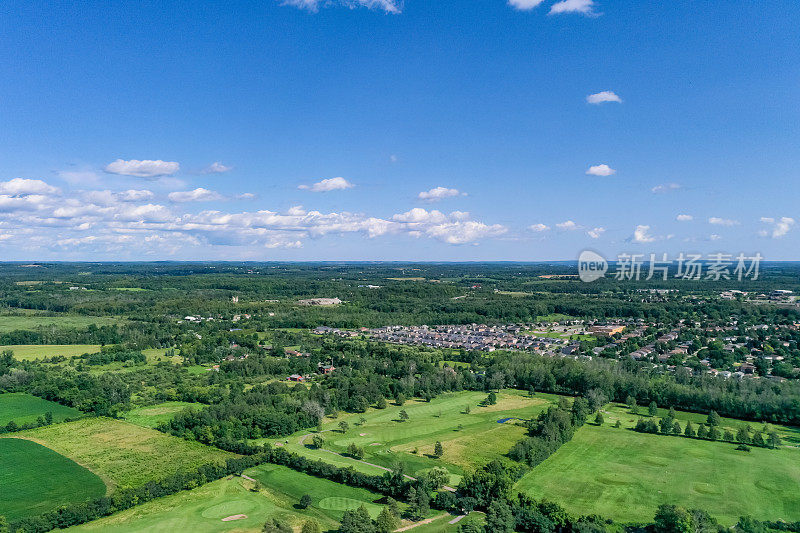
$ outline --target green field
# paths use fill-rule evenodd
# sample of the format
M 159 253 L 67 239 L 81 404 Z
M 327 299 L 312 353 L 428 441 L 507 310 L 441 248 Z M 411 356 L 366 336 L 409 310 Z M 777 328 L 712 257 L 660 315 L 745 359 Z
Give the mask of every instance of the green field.
M 17 330 L 35 330 L 40 327 L 45 326 L 53 326 L 63 328 L 76 328 L 80 329 L 85 328 L 92 324 L 99 326 L 115 324 L 120 321 L 113 317 L 76 316 L 62 315 L 60 316 L 0 316 L 0 333 L 6 333 Z
M 0 426 L 4 426 L 12 420 L 19 425 L 35 422 L 39 416 L 43 416 L 48 412 L 52 413 L 54 422 L 61 422 L 68 418 L 77 418 L 84 415 L 76 409 L 43 399 L 24 393 L 6 393 L 0 395 Z
M 451 472 L 451 483 L 457 483 L 465 469 L 477 467 L 503 455 L 525 434 L 525 428 L 514 419 L 531 419 L 552 403 L 556 396 L 541 394 L 531 397 L 521 391 L 505 390 L 499 392 L 497 405 L 481 407 L 479 403 L 487 397 L 486 393 L 469 391 L 442 395 L 429 402 L 409 400 L 402 407 L 392 404 L 384 410 L 370 409 L 367 413 L 342 415 L 335 419 L 327 418 L 323 425 L 324 449 L 318 450 L 310 447 L 311 439 L 307 430 L 282 439 L 259 439 L 281 445 L 292 451 L 340 466 L 351 466 L 365 473 L 379 475 L 399 462 L 403 463 L 411 476 L 437 466 L 443 466 Z M 351 442 L 365 449 L 364 461 L 360 462 L 330 452 L 344 453 Z M 444 454 L 440 459 L 430 458 L 436 440 L 443 442 Z M 344 420 L 351 426 L 343 435 L 338 429 L 338 424 Z M 399 413 L 403 409 L 409 414 L 409 421 L 399 422 Z M 466 406 L 470 406 L 470 414 L 464 414 Z M 506 418 L 513 418 L 505 423 L 497 423 Z M 363 415 L 365 423 L 361 426 L 360 419 Z
M 324 479 L 301 473 L 279 465 L 265 464 L 245 471 L 245 475 L 260 481 L 269 491 L 278 491 L 295 502 L 299 502 L 300 498 L 307 493 L 312 499 L 311 507 L 333 520 L 339 520 L 346 510 L 356 509 L 363 504 L 374 519 L 379 514 L 383 506 L 377 503 L 383 496 L 364 489 L 340 484 Z
M 263 465 L 243 472 L 246 476 L 258 480 L 261 489 L 253 492 L 254 484 L 247 479 L 231 477 L 213 482 L 196 489 L 161 498 L 103 519 L 69 529 L 70 532 L 113 531 L 121 533 L 191 531 L 198 533 L 231 531 L 242 532 L 259 532 L 268 518 L 280 517 L 299 529 L 305 519 L 314 519 L 326 530 L 335 530 L 344 511 L 364 504 L 373 516 L 377 516 L 383 506 L 373 503 L 382 497 L 363 489 L 355 488 L 314 477 L 278 465 Z M 305 510 L 298 507 L 300 498 L 306 494 L 312 496 L 312 505 Z M 221 519 L 236 515 L 247 515 L 244 519 L 227 521 Z
M 88 468 L 103 479 L 109 486 L 137 486 L 154 479 L 159 479 L 183 469 L 192 468 L 208 462 L 223 461 L 232 454 L 194 442 L 188 441 L 123 421 L 104 418 L 88 418 L 77 421 L 58 424 L 15 433 L 14 436 L 40 443 Z
M 800 449 L 786 447 L 776 450 L 753 448 L 749 453 L 736 450 L 734 444 L 638 433 L 626 428 L 613 428 L 608 421 L 602 427 L 587 425 L 580 429 L 572 440 L 521 479 L 514 488 L 538 498 L 544 497 L 560 503 L 575 514 L 597 514 L 623 522 L 643 522 L 651 520 L 659 503 L 673 503 L 692 508 L 705 509 L 726 525 L 733 525 L 739 516 L 749 514 L 760 519 L 784 519 L 788 521 L 800 519 L 800 493 L 796 490 L 800 483 Z
M 155 428 L 162 423 L 167 422 L 173 418 L 176 413 L 180 412 L 186 408 L 191 407 L 199 410 L 205 407 L 204 404 L 185 402 L 172 401 L 170 402 L 165 402 L 155 405 L 134 409 L 126 412 L 122 415 L 124 419 L 134 424 L 145 427 L 151 428 Z
M 0 443 L 0 509 L 0 514 L 11 520 L 39 514 L 69 503 L 79 502 L 103 496 L 107 490 L 102 480 L 90 471 L 71 460 L 45 447 L 30 441 L 16 438 L 1 438 Z
M 82 355 L 86 353 L 97 353 L 101 350 L 101 345 L 6 345 L 0 347 L 0 351 L 6 350 L 10 350 L 14 353 L 14 357 L 19 360 L 33 360 L 56 356 L 70 357 Z

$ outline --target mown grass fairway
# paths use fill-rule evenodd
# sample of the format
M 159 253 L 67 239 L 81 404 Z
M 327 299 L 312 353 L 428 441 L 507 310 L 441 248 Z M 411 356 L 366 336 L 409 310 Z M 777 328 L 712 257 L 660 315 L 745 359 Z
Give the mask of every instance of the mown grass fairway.
M 186 402 L 170 401 L 151 406 L 143 407 L 131 410 L 123 414 L 123 418 L 132 423 L 141 426 L 151 428 L 155 428 L 162 423 L 167 422 L 173 418 L 175 414 L 180 412 L 189 407 L 199 410 L 205 407 L 204 404 Z
M 106 486 L 99 477 L 71 460 L 43 446 L 28 440 L 13 438 L 1 438 L 0 443 L 0 514 L 11 520 L 39 514 L 69 503 L 79 502 L 102 496 L 106 493 Z
M 104 418 L 91 418 L 18 432 L 13 435 L 40 443 L 90 469 L 110 485 L 137 486 L 154 479 L 159 479 L 183 469 L 214 461 L 223 461 L 232 454 L 194 442 L 188 441 L 123 421 Z
M 294 506 L 298 501 L 268 486 L 258 493 L 247 490 L 253 484 L 241 478 L 228 478 L 212 482 L 196 489 L 158 499 L 102 519 L 68 529 L 72 533 L 113 531 L 117 533 L 169 533 L 178 532 L 209 533 L 233 531 L 240 533 L 259 533 L 267 519 L 278 517 L 286 520 L 295 526 L 301 526 L 304 519 L 312 518 L 322 525 L 323 530 L 334 529 L 337 524 L 320 511 L 313 508 L 298 510 Z M 248 515 L 245 519 L 226 521 L 221 519 L 238 514 Z
M 374 519 L 381 512 L 382 505 L 375 503 L 382 499 L 382 495 L 371 492 L 365 489 L 347 486 L 292 470 L 280 465 L 265 464 L 245 471 L 245 474 L 261 482 L 268 491 L 281 493 L 296 503 L 303 495 L 307 494 L 311 496 L 312 502 L 310 509 L 316 509 L 330 518 L 338 521 L 346 510 L 357 509 L 363 504 Z
M 11 350 L 16 360 L 33 360 L 47 358 L 57 356 L 69 357 L 82 355 L 86 353 L 100 353 L 101 345 L 6 345 L 0 347 L 0 352 L 6 350 Z
M 518 420 L 532 418 L 549 406 L 556 396 L 541 394 L 531 397 L 522 391 L 504 390 L 497 395 L 497 404 L 483 407 L 479 405 L 488 395 L 483 392 L 469 391 L 442 395 L 429 402 L 409 400 L 402 406 L 391 405 L 383 410 L 371 409 L 365 414 L 349 414 L 333 419 L 327 418 L 323 424 L 324 450 L 311 449 L 310 431 L 303 431 L 286 438 L 270 441 L 279 443 L 292 451 L 341 466 L 351 466 L 367 474 L 381 474 L 384 470 L 368 463 L 391 469 L 398 461 L 404 463 L 410 476 L 436 466 L 443 466 L 452 473 L 451 483 L 457 483 L 465 469 L 482 465 L 505 454 L 525 433 L 525 428 L 517 424 Z M 365 449 L 364 461 L 360 462 L 329 452 L 345 453 L 350 442 Z M 439 459 L 430 458 L 436 441 L 442 441 L 445 455 Z M 341 421 L 346 421 L 350 427 L 344 435 L 337 427 Z M 410 419 L 404 422 L 399 420 L 400 410 L 405 410 Z M 359 422 L 362 416 L 366 421 L 363 425 Z M 504 424 L 497 421 L 509 418 Z M 464 413 L 468 405 L 471 412 Z
M 76 409 L 24 393 L 6 393 L 0 395 L 0 426 L 5 426 L 8 422 L 13 421 L 19 425 L 35 422 L 39 416 L 44 417 L 45 413 L 50 412 L 53 416 L 53 422 L 60 422 L 68 418 L 77 418 L 84 415 Z
M 17 330 L 35 330 L 40 327 L 45 326 L 54 326 L 62 328 L 75 328 L 82 329 L 94 324 L 98 326 L 109 325 L 119 322 L 119 320 L 113 317 L 73 316 L 68 315 L 52 316 L 0 316 L 0 333 L 5 333 Z
M 735 450 L 735 444 L 638 433 L 626 428 L 614 428 L 608 422 L 602 427 L 586 425 L 577 432 L 572 440 L 519 481 L 515 489 L 533 496 L 558 502 L 576 514 L 598 514 L 624 522 L 644 522 L 652 519 L 657 506 L 663 502 L 707 510 L 726 525 L 733 525 L 739 516 L 749 514 L 760 519 L 784 519 L 788 521 L 800 519 L 800 493 L 796 490 L 800 483 L 800 450 L 786 447 L 776 450 L 753 448 L 749 453 Z

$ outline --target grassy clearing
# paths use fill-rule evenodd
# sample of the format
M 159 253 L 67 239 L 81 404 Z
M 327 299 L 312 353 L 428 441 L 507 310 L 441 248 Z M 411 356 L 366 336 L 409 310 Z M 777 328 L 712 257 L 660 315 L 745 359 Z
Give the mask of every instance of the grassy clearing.
M 651 519 L 658 504 L 667 502 L 707 510 L 726 525 L 734 524 L 740 515 L 750 514 L 760 519 L 784 519 L 788 521 L 800 519 L 800 493 L 793 489 L 800 486 L 800 449 L 786 447 L 776 450 L 754 448 L 749 452 L 736 451 L 734 444 L 638 433 L 626 428 L 612 428 L 608 416 L 603 427 L 586 425 L 577 432 L 574 438 L 518 482 L 515 488 L 538 498 L 544 497 L 561 503 L 569 510 L 578 514 L 596 513 L 623 522 L 641 522 Z
M 356 509 L 362 505 L 366 507 L 370 514 L 374 519 L 380 512 L 383 506 L 378 503 L 383 497 L 367 490 L 340 484 L 321 478 L 315 477 L 292 470 L 284 466 L 265 464 L 246 471 L 244 474 L 260 481 L 267 490 L 273 493 L 280 493 L 294 504 L 298 503 L 302 496 L 308 494 L 312 499 L 311 509 L 316 510 L 330 519 L 338 521 L 346 510 Z
M 497 405 L 482 407 L 478 405 L 487 397 L 486 393 L 470 391 L 443 395 L 429 402 L 410 400 L 402 406 L 391 405 L 385 410 L 371 409 L 365 414 L 349 414 L 326 420 L 323 425 L 325 444 L 323 451 L 309 447 L 311 440 L 304 431 L 282 439 L 272 440 L 292 451 L 341 466 L 351 466 L 367 474 L 381 474 L 383 470 L 346 457 L 339 457 L 326 450 L 344 453 L 351 442 L 365 449 L 364 462 L 390 468 L 402 461 L 410 475 L 423 472 L 435 466 L 443 466 L 451 472 L 451 483 L 457 483 L 465 469 L 477 467 L 503 455 L 524 435 L 525 430 L 515 419 L 532 418 L 551 404 L 555 396 L 540 394 L 531 398 L 521 391 L 504 390 L 499 393 Z M 431 457 L 436 440 L 443 442 L 444 456 L 438 460 Z M 337 430 L 340 421 L 346 421 L 350 426 L 346 434 Z M 405 410 L 410 418 L 405 422 L 398 421 L 400 410 Z M 467 405 L 471 408 L 469 415 L 464 412 Z M 512 418 L 501 425 L 498 420 Z M 367 420 L 363 425 L 359 422 L 362 416 Z
M 76 409 L 43 399 L 24 393 L 6 393 L 0 395 L 0 426 L 4 426 L 12 420 L 19 425 L 35 422 L 39 416 L 43 416 L 48 412 L 52 413 L 54 422 L 61 422 L 68 418 L 76 418 L 84 415 Z
M 11 520 L 39 514 L 69 503 L 79 502 L 103 496 L 107 489 L 101 479 L 90 471 L 71 460 L 45 447 L 28 440 L 13 438 L 1 438 L 0 443 L 0 509 L 0 514 Z
M 183 469 L 191 468 L 213 461 L 223 461 L 232 454 L 197 443 L 191 442 L 123 421 L 103 418 L 90 418 L 14 433 L 15 437 L 28 439 L 41 444 L 63 455 L 88 468 L 101 477 L 109 486 L 137 486 L 154 479 L 159 479 Z
M 168 496 L 90 523 L 68 529 L 72 533 L 113 531 L 117 533 L 170 533 L 178 531 L 190 531 L 194 533 L 211 533 L 233 531 L 240 533 L 258 533 L 269 518 L 281 518 L 299 527 L 304 519 L 313 518 L 323 526 L 323 530 L 336 528 L 336 523 L 321 512 L 313 509 L 299 510 L 293 507 L 298 501 L 270 487 L 257 492 L 250 491 L 251 483 L 240 478 L 229 478 L 212 482 L 196 489 Z M 223 518 L 238 514 L 246 514 L 246 519 L 222 522 Z
M 100 353 L 101 345 L 6 345 L 0 347 L 0 351 L 6 350 L 10 350 L 14 353 L 14 357 L 19 360 L 33 360 L 56 356 L 70 357 L 82 355 L 86 353 Z
M 92 324 L 99 326 L 115 324 L 120 321 L 117 318 L 111 317 L 76 316 L 62 315 L 64 316 L 0 316 L 0 333 L 6 333 L 17 330 L 35 330 L 40 327 L 45 326 L 53 326 L 61 328 L 85 328 Z
M 199 410 L 205 407 L 203 404 L 189 402 L 172 401 L 150 406 L 130 410 L 123 414 L 123 418 L 132 423 L 141 426 L 151 428 L 155 428 L 162 423 L 167 422 L 172 419 L 174 415 L 184 410 L 185 408 L 192 407 Z

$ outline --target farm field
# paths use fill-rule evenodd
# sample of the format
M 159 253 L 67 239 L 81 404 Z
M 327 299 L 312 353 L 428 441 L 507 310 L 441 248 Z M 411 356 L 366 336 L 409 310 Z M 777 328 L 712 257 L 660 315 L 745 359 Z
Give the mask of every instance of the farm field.
M 402 407 L 392 404 L 384 410 L 372 409 L 363 414 L 352 414 L 326 419 L 323 425 L 324 449 L 318 450 L 310 447 L 312 431 L 303 431 L 281 439 L 258 439 L 284 446 L 291 451 L 341 466 L 351 466 L 364 473 L 379 474 L 401 461 L 410 476 L 436 466 L 446 467 L 451 473 L 451 484 L 458 482 L 465 469 L 479 466 L 503 455 L 525 434 L 525 428 L 515 423 L 517 419 L 529 419 L 546 409 L 558 396 L 542 394 L 531 397 L 522 391 L 504 390 L 497 395 L 497 405 L 482 407 L 478 405 L 487 397 L 486 393 L 469 391 L 442 395 L 429 402 L 409 400 Z M 365 454 L 363 462 L 331 453 L 345 453 L 350 442 L 364 448 Z M 429 457 L 437 440 L 442 442 L 445 454 L 439 460 Z M 399 412 L 404 409 L 409 417 L 409 421 L 399 422 Z M 349 426 L 347 433 L 341 433 L 338 426 L 344 420 Z M 464 412 L 467 405 L 471 408 L 469 415 Z M 366 421 L 363 425 L 359 422 L 362 416 Z
M 0 351 L 9 350 L 13 352 L 15 358 L 19 360 L 34 360 L 57 356 L 69 357 L 82 355 L 86 353 L 96 353 L 100 352 L 101 345 L 6 345 L 0 347 Z
M 89 418 L 20 432 L 13 435 L 39 443 L 65 456 L 86 467 L 99 476 L 110 486 L 137 486 L 151 480 L 169 475 L 182 469 L 195 467 L 208 462 L 223 461 L 232 454 L 194 442 L 190 442 L 124 421 L 102 418 Z
M 53 326 L 63 328 L 85 328 L 92 324 L 99 326 L 115 324 L 119 322 L 119 319 L 112 317 L 79 316 L 62 315 L 60 316 L 0 316 L 0 334 L 18 330 L 35 330 L 40 327 L 45 326 Z
M 68 418 L 77 418 L 84 415 L 79 410 L 24 393 L 6 393 L 0 395 L 0 426 L 4 426 L 12 420 L 19 425 L 35 422 L 39 416 L 43 416 L 48 412 L 52 413 L 54 422 L 60 422 Z
M 102 480 L 90 471 L 71 460 L 47 448 L 29 440 L 13 438 L 1 438 L 0 446 L 0 514 L 10 520 L 14 520 L 48 511 L 65 504 L 79 502 L 103 496 L 106 492 L 106 487 Z
M 623 522 L 645 522 L 651 520 L 658 504 L 666 502 L 707 510 L 725 525 L 734 525 L 739 516 L 748 514 L 760 519 L 784 519 L 788 521 L 800 519 L 800 493 L 788 487 L 800 486 L 800 450 L 786 447 L 776 450 L 754 448 L 749 452 L 737 451 L 735 444 L 639 433 L 626 428 L 613 428 L 606 418 L 606 424 L 600 427 L 587 424 L 576 433 L 574 438 L 515 484 L 515 489 L 537 498 L 544 497 L 561 503 L 569 510 L 578 514 L 594 513 Z
M 205 408 L 204 404 L 188 402 L 170 401 L 154 405 L 133 409 L 124 413 L 122 416 L 127 421 L 140 426 L 151 428 L 155 428 L 160 424 L 171 420 L 174 415 L 189 407 L 197 409 Z
M 336 524 L 322 513 L 313 509 L 299 510 L 293 507 L 298 501 L 270 488 L 265 488 L 260 492 L 251 492 L 252 483 L 240 478 L 228 478 L 212 482 L 190 491 L 185 491 L 148 502 L 140 506 L 85 524 L 67 529 L 70 533 L 114 531 L 118 533 L 170 533 L 178 531 L 191 531 L 195 533 L 211 533 L 233 531 L 240 533 L 259 533 L 268 518 L 282 518 L 299 527 L 304 519 L 313 518 L 322 525 L 323 529 L 334 528 Z M 221 519 L 238 514 L 244 514 L 248 518 L 226 521 Z

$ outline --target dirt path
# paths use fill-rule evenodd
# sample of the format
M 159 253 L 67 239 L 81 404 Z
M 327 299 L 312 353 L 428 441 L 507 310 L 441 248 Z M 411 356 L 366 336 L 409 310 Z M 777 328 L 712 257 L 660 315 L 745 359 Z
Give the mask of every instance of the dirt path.
M 467 516 L 468 515 L 460 515 L 449 521 L 449 524 L 455 524 L 457 523 Z
M 449 515 L 447 514 L 443 514 L 437 516 L 420 521 L 400 528 L 395 530 L 395 533 L 406 531 L 410 530 L 419 526 L 429 524 L 434 521 L 438 520 Z

